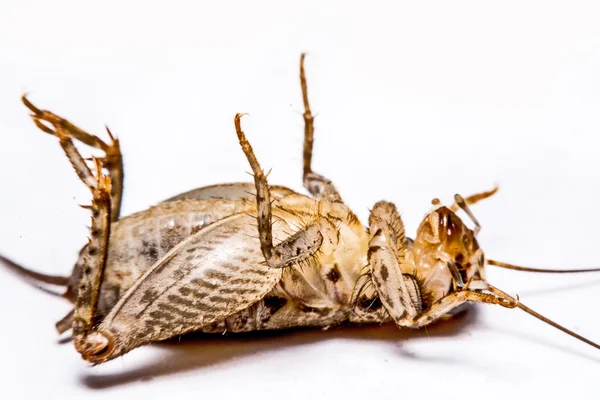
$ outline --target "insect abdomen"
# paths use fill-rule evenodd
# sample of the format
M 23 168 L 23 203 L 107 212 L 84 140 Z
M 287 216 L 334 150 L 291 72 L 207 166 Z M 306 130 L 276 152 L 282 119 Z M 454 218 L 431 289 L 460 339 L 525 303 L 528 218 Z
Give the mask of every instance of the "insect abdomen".
M 337 245 L 328 247 L 324 246 L 318 255 L 307 262 L 286 269 L 278 285 L 260 301 L 220 322 L 204 328 L 204 332 L 222 333 L 227 332 L 247 332 L 257 330 L 274 330 L 298 327 L 327 327 L 340 324 L 349 320 L 353 312 L 352 294 L 364 263 L 366 251 L 362 225 L 340 223 L 337 227 L 339 233 Z M 370 322 L 382 320 L 381 313 L 375 313 Z
M 202 332 L 213 333 L 219 333 L 230 332 L 235 333 L 262 330 L 278 330 L 299 327 L 324 327 L 341 324 L 348 319 L 348 307 L 330 308 L 314 308 L 303 306 L 286 295 L 275 290 L 265 296 L 262 300 L 216 324 L 203 328 Z

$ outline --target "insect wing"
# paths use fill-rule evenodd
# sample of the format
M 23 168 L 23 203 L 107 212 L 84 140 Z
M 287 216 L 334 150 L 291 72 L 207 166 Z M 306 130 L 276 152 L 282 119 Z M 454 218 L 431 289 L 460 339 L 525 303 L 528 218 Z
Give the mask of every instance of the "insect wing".
M 187 199 L 195 199 L 199 200 L 214 199 L 243 200 L 248 200 L 255 201 L 256 197 L 256 191 L 254 183 L 233 183 L 229 184 L 221 184 L 202 187 L 179 194 L 164 201 L 165 202 Z M 289 195 L 298 195 L 292 190 L 282 186 L 270 186 L 270 193 L 273 199 L 280 199 Z
M 116 347 L 115 356 L 145 343 L 166 339 L 210 325 L 246 308 L 264 297 L 281 278 L 283 270 L 269 267 L 265 263 L 257 236 L 255 217 L 245 214 L 236 214 L 211 224 L 176 246 L 144 274 L 140 279 L 119 301 L 97 329 L 113 337 Z M 280 240 L 286 236 L 282 229 L 274 229 Z

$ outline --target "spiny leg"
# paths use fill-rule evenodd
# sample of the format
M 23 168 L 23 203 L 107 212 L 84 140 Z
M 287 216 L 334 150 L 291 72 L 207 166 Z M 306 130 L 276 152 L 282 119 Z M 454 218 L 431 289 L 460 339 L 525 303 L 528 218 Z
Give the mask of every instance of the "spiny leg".
M 308 97 L 307 84 L 304 67 L 305 53 L 302 52 L 300 62 L 300 78 L 304 107 L 305 111 L 303 115 L 305 124 L 304 133 L 303 160 L 303 182 L 306 189 L 318 200 L 322 199 L 334 202 L 341 202 L 342 200 L 337 190 L 330 180 L 312 171 L 312 154 L 314 138 L 314 118 L 311 111 Z
M 107 344 L 103 337 L 96 338 L 92 333 L 94 327 L 98 322 L 98 304 L 100 296 L 100 290 L 104 275 L 108 251 L 111 222 L 111 209 L 110 178 L 102 174 L 102 165 L 96 160 L 97 179 L 91 190 L 93 195 L 91 208 L 92 216 L 91 233 L 87 249 L 87 254 L 84 258 L 84 263 L 75 304 L 73 331 L 73 338 L 75 346 L 80 353 L 97 353 L 103 351 Z
M 402 273 L 401 265 L 405 262 L 406 242 L 404 226 L 396 207 L 391 203 L 382 201 L 375 204 L 369 218 L 369 230 L 372 238 L 369 243 L 368 258 L 372 281 L 384 306 L 394 321 L 399 325 L 408 318 L 412 318 L 420 312 L 421 304 L 415 285 L 410 275 Z
M 272 220 L 271 197 L 266 177 L 258 162 L 251 146 L 241 128 L 240 120 L 243 114 L 237 114 L 234 121 L 237 135 L 241 146 L 253 171 L 256 190 L 258 228 L 261 250 L 269 266 L 276 268 L 281 268 L 295 264 L 313 256 L 321 246 L 325 236 L 331 241 L 336 240 L 335 227 L 325 219 L 318 219 L 305 228 L 274 246 L 272 232 Z
M 22 101 L 32 112 L 31 118 L 42 131 L 58 137 L 62 147 L 77 173 L 87 186 L 91 188 L 95 180 L 81 155 L 77 151 L 73 143 L 72 138 L 92 147 L 102 150 L 105 154 L 100 160 L 103 167 L 108 170 L 111 183 L 111 201 L 112 207 L 111 220 L 116 221 L 119 217 L 122 198 L 124 174 L 122 156 L 118 139 L 114 138 L 110 130 L 106 127 L 110 140 L 109 144 L 99 138 L 84 131 L 68 121 L 49 111 L 39 109 L 23 96 Z M 52 124 L 53 129 L 44 123 Z
M 94 175 L 74 145 L 71 136 L 81 139 L 91 140 L 85 132 L 72 133 L 78 129 L 66 121 L 48 112 L 38 110 L 23 97 L 24 103 L 34 112 L 33 119 L 37 126 L 44 131 L 56 136 L 80 179 L 90 190 L 92 194 L 92 204 L 88 207 L 92 213 L 92 219 L 89 242 L 84 257 L 84 263 L 77 293 L 73 318 L 73 338 L 76 349 L 81 353 L 95 353 L 103 351 L 107 345 L 105 338 L 91 335 L 93 328 L 98 322 L 98 305 L 108 251 L 112 212 L 111 182 L 110 177 L 102 174 L 103 166 L 99 159 L 94 159 L 96 175 Z M 70 319 L 68 315 L 57 326 L 58 331 L 66 329 L 66 324 Z M 54 131 L 41 122 L 42 119 L 54 125 Z

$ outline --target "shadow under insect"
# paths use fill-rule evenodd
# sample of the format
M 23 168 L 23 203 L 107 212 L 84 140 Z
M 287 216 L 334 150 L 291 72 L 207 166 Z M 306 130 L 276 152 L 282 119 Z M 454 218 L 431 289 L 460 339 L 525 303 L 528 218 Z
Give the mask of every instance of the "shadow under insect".
M 468 309 L 448 320 L 438 322 L 424 329 L 416 330 L 407 329 L 399 330 L 393 323 L 366 325 L 345 325 L 327 330 L 315 329 L 298 329 L 282 331 L 265 331 L 230 334 L 190 334 L 154 345 L 166 351 L 166 355 L 149 364 L 108 374 L 86 373 L 80 377 L 81 383 L 91 389 L 103 389 L 196 370 L 265 352 L 271 352 L 323 341 L 340 340 L 358 342 L 363 341 L 378 342 L 386 346 L 392 346 L 392 356 L 405 357 L 407 361 L 424 358 L 403 348 L 402 344 L 414 340 L 426 340 L 437 337 L 451 337 L 465 332 L 465 328 L 476 323 L 478 311 L 475 306 Z M 439 357 L 427 357 L 427 362 L 457 363 L 458 360 Z

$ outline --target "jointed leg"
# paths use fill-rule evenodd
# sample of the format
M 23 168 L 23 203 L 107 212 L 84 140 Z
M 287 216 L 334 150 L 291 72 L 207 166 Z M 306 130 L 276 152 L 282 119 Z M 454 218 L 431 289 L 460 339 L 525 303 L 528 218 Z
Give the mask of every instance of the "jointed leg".
M 406 249 L 404 226 L 395 206 L 391 203 L 382 201 L 375 204 L 369 219 L 369 228 L 371 235 L 371 239 L 369 243 L 368 257 L 371 276 L 372 281 L 384 306 L 394 321 L 400 326 L 404 321 L 417 315 L 421 308 L 420 300 L 416 291 L 416 287 L 408 275 L 404 275 L 401 266 L 404 261 Z
M 486 284 L 486 292 L 463 289 L 462 291 L 454 292 L 444 297 L 438 301 L 429 309 L 410 321 L 407 321 L 406 326 L 417 328 L 430 324 L 454 309 L 467 302 L 494 304 L 511 309 L 518 308 L 540 320 L 587 344 L 597 349 L 600 349 L 600 344 L 594 342 L 570 330 L 542 315 L 521 303 L 518 297 L 514 297 L 491 285 Z
M 107 144 L 99 138 L 82 130 L 68 121 L 48 111 L 38 109 L 24 95 L 21 101 L 33 112 L 31 116 L 35 124 L 44 132 L 57 136 L 66 154 L 79 176 L 88 187 L 92 188 L 95 184 L 95 179 L 92 175 L 84 160 L 77 151 L 73 143 L 73 138 L 87 145 L 104 151 L 105 155 L 100 159 L 102 167 L 108 170 L 111 183 L 111 201 L 112 207 L 111 220 L 115 221 L 119 219 L 122 197 L 124 173 L 119 141 L 112 136 L 111 132 L 107 129 L 111 142 Z M 47 126 L 44 122 L 51 124 L 54 129 Z
M 303 53 L 300 60 L 300 77 L 303 100 L 305 111 L 303 115 L 305 121 L 303 155 L 303 180 L 305 188 L 317 199 L 322 199 L 337 202 L 342 202 L 341 197 L 332 182 L 326 178 L 312 171 L 312 154 L 314 138 L 314 118 L 311 111 L 308 98 L 306 77 L 304 67 L 305 54 Z
M 103 343 L 97 343 L 88 336 L 97 322 L 97 308 L 100 295 L 100 289 L 103 279 L 107 256 L 111 222 L 110 218 L 111 212 L 110 178 L 102 174 L 102 168 L 100 162 L 96 161 L 97 178 L 94 184 L 90 187 L 93 196 L 91 208 L 92 214 L 91 234 L 87 248 L 87 257 L 85 257 L 75 306 L 73 329 L 73 337 L 75 346 L 80 353 L 94 352 L 94 348 L 99 345 L 101 349 L 105 347 Z
M 381 229 L 389 233 L 391 247 L 399 263 L 403 263 L 406 251 L 406 242 L 405 229 L 401 218 L 397 210 L 396 206 L 392 203 L 384 201 L 380 201 L 373 206 L 369 218 L 370 231 L 373 239 L 377 229 Z
M 331 240 L 336 237 L 333 225 L 324 219 L 315 221 L 303 230 L 298 232 L 275 246 L 273 244 L 271 198 L 266 177 L 258 162 L 251 146 L 247 140 L 241 128 L 240 121 L 242 114 L 237 114 L 235 118 L 235 126 L 239 141 L 253 171 L 256 188 L 258 230 L 262 253 L 270 267 L 281 268 L 300 262 L 314 255 L 320 247 L 325 236 Z
M 98 139 L 78 129 L 68 122 L 48 112 L 39 110 L 24 98 L 24 103 L 34 112 L 33 119 L 37 126 L 44 131 L 57 136 L 62 147 L 80 179 L 92 191 L 92 204 L 88 207 L 92 213 L 92 219 L 89 242 L 85 250 L 84 262 L 75 303 L 75 309 L 72 317 L 68 316 L 57 324 L 59 331 L 67 329 L 68 322 L 73 321 L 73 338 L 75 346 L 81 354 L 94 353 L 105 348 L 106 344 L 102 340 L 98 341 L 94 335 L 90 334 L 97 323 L 98 314 L 97 310 L 107 257 L 112 213 L 111 178 L 102 173 L 103 166 L 100 160 L 94 159 L 96 175 L 92 172 L 74 145 L 71 137 L 75 137 L 87 144 L 93 143 L 94 140 L 103 143 Z M 41 120 L 53 123 L 54 131 L 42 123 Z M 98 147 L 107 146 L 104 144 L 98 144 Z
M 508 308 L 514 308 L 518 306 L 518 302 L 494 294 L 468 290 L 461 290 L 450 294 L 444 297 L 435 303 L 427 310 L 413 319 L 406 325 L 414 328 L 418 328 L 429 324 L 440 318 L 452 310 L 467 302 L 495 304 Z

